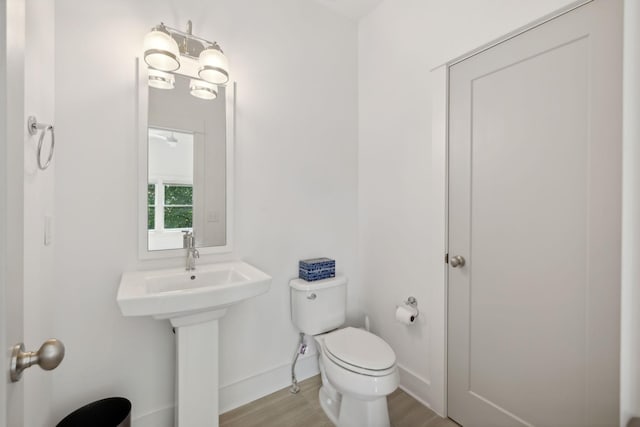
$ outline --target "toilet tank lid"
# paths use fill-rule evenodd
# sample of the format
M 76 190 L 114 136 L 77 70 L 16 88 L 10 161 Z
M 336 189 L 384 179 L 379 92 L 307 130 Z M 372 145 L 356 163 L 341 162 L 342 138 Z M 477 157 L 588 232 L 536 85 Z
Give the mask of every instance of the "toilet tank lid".
M 289 282 L 289 286 L 293 289 L 304 291 L 317 290 L 334 287 L 347 284 L 347 280 L 346 276 L 338 275 L 336 277 L 320 280 L 308 282 L 303 279 L 294 279 Z

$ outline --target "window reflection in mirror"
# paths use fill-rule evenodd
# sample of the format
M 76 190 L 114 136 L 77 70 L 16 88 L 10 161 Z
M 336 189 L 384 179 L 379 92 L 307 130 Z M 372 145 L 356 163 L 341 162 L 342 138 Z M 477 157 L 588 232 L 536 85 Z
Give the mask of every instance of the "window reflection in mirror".
M 148 87 L 148 130 L 147 153 L 148 157 L 147 172 L 147 250 L 152 251 L 183 248 L 182 231 L 188 230 L 194 233 L 197 248 L 223 246 L 227 244 L 226 227 L 226 113 L 225 88 L 220 86 L 218 96 L 215 100 L 202 100 L 191 95 L 188 87 L 189 79 L 176 74 L 175 88 L 171 90 Z
M 193 154 L 194 138 L 192 133 L 181 131 L 173 131 L 154 128 L 149 128 L 148 135 L 148 153 L 149 157 L 148 176 L 148 249 L 153 250 L 172 249 L 182 247 L 182 231 L 193 231 Z

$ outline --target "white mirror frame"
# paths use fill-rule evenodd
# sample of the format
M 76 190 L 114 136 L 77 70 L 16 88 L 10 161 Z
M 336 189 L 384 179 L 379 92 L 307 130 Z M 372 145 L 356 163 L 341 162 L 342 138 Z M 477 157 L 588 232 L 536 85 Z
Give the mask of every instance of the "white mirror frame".
M 138 145 L 138 207 L 137 211 L 138 221 L 138 254 L 140 259 L 181 258 L 185 256 L 185 248 L 152 251 L 148 251 L 147 209 L 148 153 L 148 79 L 146 67 L 140 58 L 136 58 L 136 77 L 137 111 L 136 134 Z M 225 95 L 226 101 L 226 204 L 226 242 L 225 246 L 197 247 L 200 255 L 223 254 L 232 252 L 234 224 L 234 152 L 235 130 L 235 106 L 236 82 L 229 82 L 226 87 Z

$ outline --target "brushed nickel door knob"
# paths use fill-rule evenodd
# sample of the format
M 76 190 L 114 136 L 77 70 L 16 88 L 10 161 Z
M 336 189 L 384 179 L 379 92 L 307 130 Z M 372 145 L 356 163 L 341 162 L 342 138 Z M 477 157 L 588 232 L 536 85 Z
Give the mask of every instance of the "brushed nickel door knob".
M 15 345 L 13 349 L 10 364 L 10 375 L 12 383 L 20 380 L 23 371 L 37 363 L 43 370 L 53 370 L 60 364 L 64 357 L 65 349 L 63 343 L 56 339 L 49 339 L 43 343 L 37 352 L 25 352 L 25 347 L 23 343 Z
M 465 264 L 465 259 L 461 256 L 453 256 L 450 261 L 450 265 L 454 268 L 463 267 Z

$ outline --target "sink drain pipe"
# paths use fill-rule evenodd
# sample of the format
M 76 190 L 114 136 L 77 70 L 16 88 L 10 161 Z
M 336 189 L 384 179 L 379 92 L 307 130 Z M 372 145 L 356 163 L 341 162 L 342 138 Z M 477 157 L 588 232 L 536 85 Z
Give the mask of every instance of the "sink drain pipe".
M 292 385 L 290 389 L 290 393 L 295 394 L 300 391 L 296 377 L 295 372 L 295 367 L 298 359 L 300 355 L 306 354 L 307 346 L 304 342 L 304 338 L 305 334 L 301 332 L 299 342 L 295 352 L 292 365 L 291 372 Z

